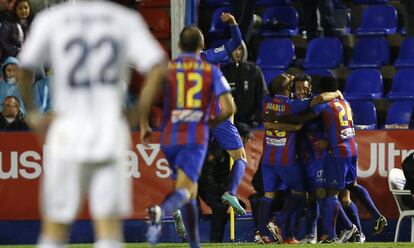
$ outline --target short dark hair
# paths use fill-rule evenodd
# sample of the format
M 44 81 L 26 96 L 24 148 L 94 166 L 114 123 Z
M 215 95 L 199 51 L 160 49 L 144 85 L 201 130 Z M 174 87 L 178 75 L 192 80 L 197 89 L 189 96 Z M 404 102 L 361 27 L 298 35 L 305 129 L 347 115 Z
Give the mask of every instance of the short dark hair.
M 20 107 L 20 101 L 18 97 L 13 95 L 8 95 L 10 96 L 6 96 L 3 101 L 3 105 L 5 101 L 6 103 L 6 100 L 10 99 L 14 99 L 16 103 L 18 108 Z
M 193 25 L 185 27 L 180 34 L 179 45 L 182 51 L 185 52 L 194 52 L 198 49 L 202 39 L 202 34 L 199 28 Z
M 311 78 L 308 74 L 302 73 L 297 74 L 294 78 L 293 81 L 294 85 L 297 82 L 302 81 L 300 82 L 304 81 L 308 81 L 310 85 L 311 83 Z
M 286 90 L 287 86 L 288 85 L 290 81 L 286 74 L 282 73 L 271 80 L 269 90 L 270 95 L 274 96 L 275 95 L 280 95 L 284 93 L 284 90 Z
M 337 78 L 331 77 L 322 77 L 319 82 L 319 85 L 320 93 L 329 92 L 334 92 L 338 90 L 338 83 L 336 79 Z

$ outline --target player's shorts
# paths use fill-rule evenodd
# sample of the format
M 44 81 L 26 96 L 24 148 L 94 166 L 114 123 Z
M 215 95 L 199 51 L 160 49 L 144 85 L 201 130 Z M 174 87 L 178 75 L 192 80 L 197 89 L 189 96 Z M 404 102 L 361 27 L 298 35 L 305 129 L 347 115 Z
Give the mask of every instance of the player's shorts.
M 243 147 L 243 143 L 237 129 L 234 124 L 233 124 L 228 120 L 227 120 L 222 123 L 221 123 L 212 130 L 212 135 L 217 142 L 220 146 L 222 148 L 226 150 L 235 150 L 239 149 Z
M 299 165 L 295 164 L 284 166 L 263 164 L 262 167 L 263 184 L 265 192 L 272 192 L 280 190 L 285 190 L 287 185 L 287 188 L 300 192 L 304 191 L 306 186 L 305 183 L 305 177 L 303 167 Z
M 190 178 L 192 182 L 196 183 L 198 181 L 207 151 L 207 146 L 198 144 L 187 144 L 185 145 L 179 145 L 163 146 L 161 147 L 166 157 L 173 172 L 172 176 L 175 180 L 177 171 L 179 168 L 183 170 L 186 175 Z
M 324 188 L 329 188 L 341 190 L 345 188 L 345 186 L 352 184 L 356 181 L 357 175 L 357 156 L 347 157 L 334 157 L 330 154 L 326 154 L 324 159 L 323 166 L 323 176 L 325 181 L 324 184 Z
M 63 158 L 52 152 L 46 152 L 44 158 L 44 174 L 42 182 L 42 206 L 45 217 L 56 223 L 68 224 L 72 222 L 75 218 L 83 201 L 85 195 L 89 195 L 89 203 L 91 215 L 95 219 L 101 219 L 125 217 L 131 214 L 132 210 L 131 201 L 131 179 L 126 175 L 126 171 L 123 166 L 124 160 L 121 159 L 104 161 L 97 163 L 86 163 Z
M 307 182 L 307 190 L 310 192 L 315 192 L 316 188 L 321 188 L 325 185 L 323 183 L 324 181 L 322 176 L 323 174 L 323 158 L 321 159 L 316 159 L 312 160 L 309 164 L 305 166 L 305 170 Z

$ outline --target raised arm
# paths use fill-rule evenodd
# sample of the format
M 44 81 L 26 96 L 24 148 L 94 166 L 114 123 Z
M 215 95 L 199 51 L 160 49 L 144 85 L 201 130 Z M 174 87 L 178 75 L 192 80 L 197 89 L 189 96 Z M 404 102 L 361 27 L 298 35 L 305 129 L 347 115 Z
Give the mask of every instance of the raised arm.
M 231 34 L 231 39 L 225 43 L 225 47 L 228 53 L 230 53 L 240 46 L 242 43 L 242 36 L 240 30 L 234 17 L 234 16 L 229 13 L 222 13 L 221 17 L 221 21 L 226 23 L 230 25 L 229 26 Z
M 328 102 L 334 99 L 339 98 L 343 98 L 343 97 L 342 93 L 338 90 L 335 92 L 327 92 L 323 93 L 318 96 L 316 96 L 312 99 L 310 103 L 310 107 L 312 107 L 318 104 L 325 103 L 323 102 Z

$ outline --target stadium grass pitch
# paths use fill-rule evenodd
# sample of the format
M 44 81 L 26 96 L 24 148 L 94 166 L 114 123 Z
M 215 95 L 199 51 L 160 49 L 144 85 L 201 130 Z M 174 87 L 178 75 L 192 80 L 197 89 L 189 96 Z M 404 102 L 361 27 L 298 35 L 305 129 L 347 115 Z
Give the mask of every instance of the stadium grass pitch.
M 287 245 L 276 245 L 278 244 L 270 245 L 280 248 L 305 247 L 324 247 L 359 248 L 397 248 L 414 247 L 413 243 L 406 242 L 392 243 L 379 242 L 377 243 L 372 242 L 368 242 L 363 244 L 354 243 L 336 244 L 331 244 L 315 245 L 309 244 Z M 254 248 L 263 248 L 263 245 L 260 245 L 252 243 L 223 243 L 219 244 L 215 243 L 202 243 L 201 247 L 215 248 L 216 247 L 231 247 Z M 182 243 L 161 243 L 156 246 L 162 248 L 184 248 L 188 247 L 188 244 Z M 128 243 L 125 248 L 146 248 L 151 247 L 146 243 Z M 6 247 L 15 248 L 34 248 L 34 245 L 0 245 L 0 248 Z M 92 248 L 92 244 L 78 244 L 66 246 L 72 248 Z

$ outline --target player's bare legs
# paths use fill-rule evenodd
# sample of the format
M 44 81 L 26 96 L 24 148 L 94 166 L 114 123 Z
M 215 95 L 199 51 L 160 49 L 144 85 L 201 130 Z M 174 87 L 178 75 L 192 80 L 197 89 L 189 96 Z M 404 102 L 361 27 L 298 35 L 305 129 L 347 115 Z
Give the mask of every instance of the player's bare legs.
M 236 196 L 237 190 L 243 177 L 245 168 L 247 164 L 246 153 L 244 146 L 240 148 L 235 150 L 226 150 L 234 162 L 231 172 L 231 177 L 228 189 L 223 195 L 222 198 L 223 201 L 231 205 L 236 213 L 243 216 L 246 212 L 244 208 L 240 204 Z
M 42 229 L 38 246 L 36 247 L 43 248 L 60 248 L 64 246 L 68 237 L 69 225 L 65 224 L 62 224 L 54 222 L 46 218 L 45 217 L 42 221 Z
M 117 218 L 107 218 L 105 219 L 100 219 L 94 220 L 95 234 L 95 239 L 98 241 L 94 244 L 96 248 L 115 248 L 122 247 L 121 243 L 122 239 L 122 232 L 121 221 Z

